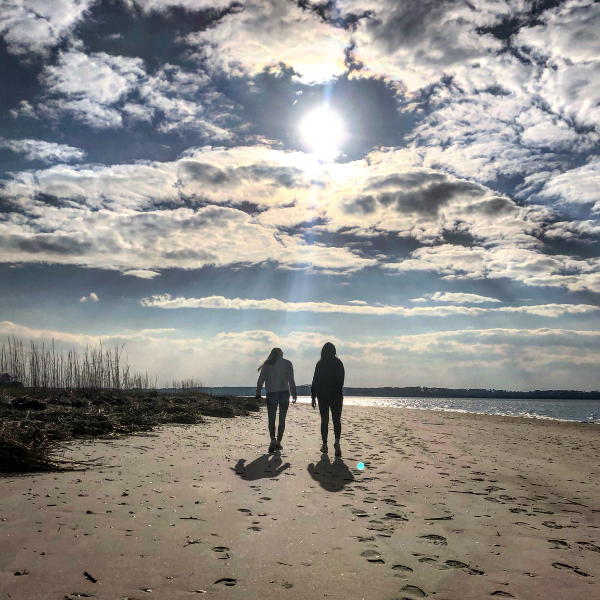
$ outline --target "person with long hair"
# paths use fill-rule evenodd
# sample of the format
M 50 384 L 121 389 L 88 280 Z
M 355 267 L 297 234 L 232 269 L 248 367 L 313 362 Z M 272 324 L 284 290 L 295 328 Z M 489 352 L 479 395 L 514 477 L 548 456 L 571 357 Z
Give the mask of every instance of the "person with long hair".
M 260 373 L 257 384 L 256 398 L 260 400 L 263 384 L 266 389 L 266 400 L 268 415 L 268 425 L 271 441 L 268 452 L 272 452 L 283 449 L 281 443 L 285 427 L 285 421 L 289 405 L 290 393 L 294 404 L 297 400 L 297 395 L 292 362 L 283 358 L 283 351 L 279 348 L 273 348 L 268 357 L 258 369 Z M 275 437 L 275 421 L 278 406 L 279 408 L 279 420 L 277 432 L 277 437 Z
M 317 362 L 311 387 L 312 407 L 315 408 L 317 398 L 321 417 L 321 432 L 323 444 L 321 448 L 321 453 L 328 453 L 328 437 L 329 411 L 331 411 L 335 440 L 334 447 L 336 456 L 341 456 L 340 438 L 341 434 L 341 417 L 343 402 L 343 390 L 345 375 L 345 370 L 342 362 L 336 355 L 336 347 L 328 341 L 323 347 L 321 353 L 321 359 Z

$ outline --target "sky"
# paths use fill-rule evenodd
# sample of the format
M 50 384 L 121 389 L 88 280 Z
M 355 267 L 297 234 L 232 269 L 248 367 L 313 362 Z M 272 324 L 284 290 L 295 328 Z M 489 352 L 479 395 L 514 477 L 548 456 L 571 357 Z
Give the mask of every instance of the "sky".
M 175 379 L 197 378 L 212 386 L 254 385 L 257 368 L 274 346 L 294 363 L 297 384 L 309 383 L 323 343 L 333 341 L 346 368 L 348 386 L 418 386 L 596 390 L 600 383 L 600 2 L 591 0 L 300 0 L 98 0 L 0 0 L 0 342 L 11 336 L 80 351 L 87 346 L 123 347 L 132 370 L 150 372 L 161 385 Z

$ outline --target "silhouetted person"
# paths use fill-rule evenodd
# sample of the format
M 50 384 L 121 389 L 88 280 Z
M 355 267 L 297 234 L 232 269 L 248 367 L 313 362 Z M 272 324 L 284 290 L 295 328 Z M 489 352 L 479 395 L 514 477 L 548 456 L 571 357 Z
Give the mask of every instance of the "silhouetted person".
M 312 407 L 315 408 L 315 398 L 317 398 L 321 417 L 321 432 L 323 444 L 320 452 L 328 453 L 327 443 L 328 435 L 329 413 L 331 409 L 335 439 L 334 447 L 336 456 L 341 456 L 340 440 L 341 434 L 341 416 L 343 401 L 343 389 L 345 374 L 343 363 L 336 355 L 336 347 L 330 341 L 322 347 L 321 357 L 316 366 L 311 389 Z
M 289 405 L 290 392 L 295 403 L 297 399 L 296 387 L 294 379 L 293 367 L 291 362 L 283 358 L 283 351 L 279 348 L 273 348 L 268 358 L 258 369 L 260 373 L 257 384 L 256 398 L 260 400 L 263 383 L 266 389 L 266 400 L 268 415 L 268 424 L 271 440 L 269 453 L 282 448 L 281 441 L 284 433 L 286 416 Z M 276 439 L 275 434 L 275 421 L 278 405 L 279 407 L 279 421 Z

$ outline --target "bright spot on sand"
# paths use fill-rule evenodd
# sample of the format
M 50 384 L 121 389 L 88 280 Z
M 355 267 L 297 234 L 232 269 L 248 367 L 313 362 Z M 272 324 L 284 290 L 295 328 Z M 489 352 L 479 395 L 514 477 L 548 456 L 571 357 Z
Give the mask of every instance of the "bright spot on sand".
M 357 468 L 360 470 L 363 470 L 365 465 L 363 464 L 365 463 L 360 462 L 357 464 Z
M 328 108 L 322 107 L 310 112 L 303 120 L 300 126 L 300 130 L 303 140 L 310 148 L 313 154 L 320 159 L 325 161 L 334 159 L 339 153 L 339 147 L 343 139 L 343 128 L 342 123 L 338 116 Z

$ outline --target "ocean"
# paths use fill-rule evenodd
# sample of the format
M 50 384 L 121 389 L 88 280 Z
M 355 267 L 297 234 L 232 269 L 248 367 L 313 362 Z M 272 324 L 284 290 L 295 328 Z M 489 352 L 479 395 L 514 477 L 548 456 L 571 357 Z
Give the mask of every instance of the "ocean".
M 345 396 L 343 404 L 350 405 L 385 407 L 476 413 L 507 416 L 582 422 L 600 424 L 600 400 L 536 400 L 514 399 L 430 398 L 402 398 Z M 297 401 L 309 404 L 311 400 L 309 396 L 299 396 Z

